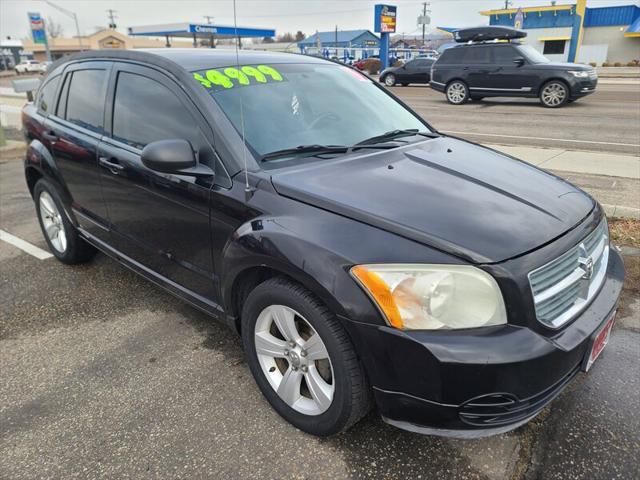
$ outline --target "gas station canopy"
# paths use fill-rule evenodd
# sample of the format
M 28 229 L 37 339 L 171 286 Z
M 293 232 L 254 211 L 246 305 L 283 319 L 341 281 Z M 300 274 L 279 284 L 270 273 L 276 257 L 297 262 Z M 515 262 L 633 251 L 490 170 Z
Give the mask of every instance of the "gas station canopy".
M 209 24 L 177 23 L 166 24 L 131 27 L 128 28 L 128 34 L 132 36 L 163 36 L 167 38 L 172 37 L 193 38 L 194 42 L 198 38 L 209 38 L 213 36 L 218 39 L 222 38 L 249 37 L 275 37 L 275 29 L 269 29 L 237 26 L 239 27 L 232 26 Z

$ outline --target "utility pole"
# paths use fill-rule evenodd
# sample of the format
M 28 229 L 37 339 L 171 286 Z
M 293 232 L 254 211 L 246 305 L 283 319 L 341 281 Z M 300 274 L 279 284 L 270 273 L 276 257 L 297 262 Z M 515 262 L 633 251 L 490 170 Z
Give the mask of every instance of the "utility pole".
M 425 34 L 426 24 L 424 21 L 428 11 L 430 14 L 430 10 L 427 10 L 427 7 L 431 7 L 429 2 L 423 2 L 422 6 L 423 6 L 422 16 L 423 20 L 422 27 L 422 45 L 424 48 L 425 42 Z
M 203 17 L 206 21 L 208 25 L 213 23 L 214 16 L 207 15 L 203 15 Z M 215 48 L 215 43 L 214 36 L 215 35 L 211 34 L 209 39 L 210 43 L 209 47 L 211 48 Z M 194 47 L 197 46 L 196 36 L 194 33 Z
M 512 3 L 512 1 L 510 0 L 505 0 L 505 10 L 509 9 Z
M 112 9 L 108 9 L 105 11 L 107 11 L 110 22 L 109 23 L 109 28 L 112 29 L 116 29 L 115 17 L 116 18 L 118 17 L 114 14 L 118 11 Z
M 82 40 L 81 38 L 79 25 L 78 18 L 76 13 L 59 6 L 49 0 L 44 0 L 45 3 L 66 15 L 70 17 L 74 20 L 76 29 L 76 33 L 78 40 L 80 50 L 83 50 Z
M 336 58 L 338 58 L 338 27 L 336 24 L 335 29 L 335 53 Z

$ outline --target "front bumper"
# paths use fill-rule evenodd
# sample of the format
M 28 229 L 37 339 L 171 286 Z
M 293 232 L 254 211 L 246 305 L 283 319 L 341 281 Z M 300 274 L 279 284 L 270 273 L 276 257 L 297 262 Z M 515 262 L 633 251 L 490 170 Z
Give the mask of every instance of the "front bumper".
M 547 335 L 522 326 L 508 325 L 469 330 L 432 332 L 426 331 L 401 331 L 390 327 L 369 325 L 351 321 L 346 322 L 369 376 L 378 408 L 385 421 L 404 429 L 423 433 L 466 438 L 480 437 L 510 430 L 527 422 L 551 402 L 578 373 L 594 334 L 615 310 L 622 288 L 624 268 L 619 254 L 612 248 L 606 281 L 590 306 L 565 328 Z
M 578 98 L 595 92 L 598 82 L 597 78 L 586 78 L 574 79 L 570 84 L 571 98 Z

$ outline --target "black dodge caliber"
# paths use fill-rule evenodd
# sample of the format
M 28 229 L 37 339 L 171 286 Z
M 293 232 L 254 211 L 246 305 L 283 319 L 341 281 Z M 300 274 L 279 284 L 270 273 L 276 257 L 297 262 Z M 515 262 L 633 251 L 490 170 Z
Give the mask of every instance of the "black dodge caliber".
M 375 407 L 386 422 L 408 430 L 439 435 L 476 437 L 510 430 L 530 420 L 582 370 L 588 370 L 607 342 L 623 280 L 621 257 L 609 243 L 607 222 L 600 206 L 590 196 L 561 179 L 504 154 L 439 133 L 382 87 L 350 68 L 317 58 L 286 54 L 166 49 L 146 51 L 84 52 L 53 64 L 33 102 L 24 108 L 23 119 L 28 145 L 24 171 L 43 233 L 53 254 L 66 264 L 88 261 L 97 249 L 229 325 L 241 335 L 248 364 L 261 391 L 275 410 L 296 427 L 316 435 L 330 435 L 349 427 Z

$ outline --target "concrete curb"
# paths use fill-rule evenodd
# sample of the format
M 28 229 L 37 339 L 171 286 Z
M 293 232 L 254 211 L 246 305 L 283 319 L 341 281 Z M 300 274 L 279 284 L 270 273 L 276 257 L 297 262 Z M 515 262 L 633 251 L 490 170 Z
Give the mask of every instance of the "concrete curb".
M 636 208 L 625 206 L 619 205 L 615 205 L 601 204 L 604 210 L 608 217 L 627 218 L 633 219 L 640 220 L 640 208 Z

